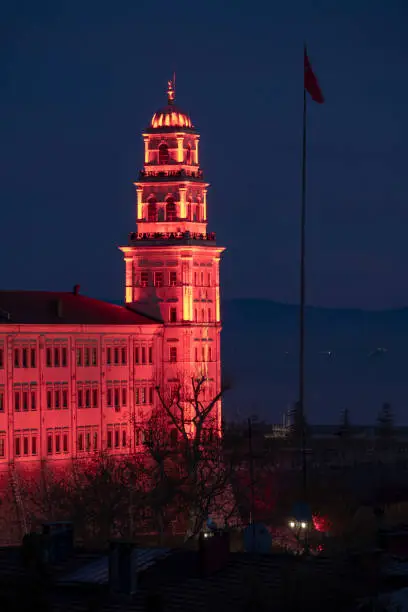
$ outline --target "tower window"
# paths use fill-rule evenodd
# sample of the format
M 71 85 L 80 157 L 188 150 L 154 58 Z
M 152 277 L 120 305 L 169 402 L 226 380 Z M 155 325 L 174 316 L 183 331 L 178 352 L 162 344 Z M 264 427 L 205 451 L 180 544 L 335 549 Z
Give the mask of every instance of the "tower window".
M 157 211 L 156 200 L 152 199 L 148 201 L 148 222 L 156 222 L 157 220 Z
M 158 271 L 154 273 L 154 283 L 155 287 L 162 287 L 163 285 L 163 272 L 159 271 Z
M 168 146 L 165 144 L 161 144 L 159 147 L 159 164 L 167 164 L 169 160 L 169 153 Z
M 191 162 L 191 145 L 189 145 L 187 146 L 186 155 L 186 164 L 190 164 Z
M 166 206 L 166 220 L 169 221 L 176 221 L 176 215 L 177 211 L 176 209 L 176 205 L 173 199 L 169 198 L 167 201 Z
M 177 309 L 173 307 L 171 308 L 170 309 L 170 322 L 174 323 L 177 322 Z

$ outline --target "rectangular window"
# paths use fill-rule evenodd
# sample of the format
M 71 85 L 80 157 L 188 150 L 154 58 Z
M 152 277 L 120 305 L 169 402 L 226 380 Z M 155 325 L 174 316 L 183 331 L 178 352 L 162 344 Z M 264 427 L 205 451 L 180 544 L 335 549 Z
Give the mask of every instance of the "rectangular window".
M 153 347 L 151 346 L 149 346 L 148 350 L 148 354 L 149 364 L 153 364 Z
M 146 348 L 144 347 L 142 347 L 141 352 L 141 360 L 142 364 L 145 364 L 146 362 Z
M 92 350 L 91 360 L 92 366 L 97 366 L 97 348 L 95 347 L 93 347 Z
M 36 436 L 32 436 L 31 441 L 31 454 L 33 455 L 37 455 L 37 438 Z
M 84 366 L 88 367 L 90 364 L 90 348 L 86 347 L 84 350 Z
M 46 394 L 47 396 L 47 409 L 52 409 L 52 391 L 49 389 L 48 389 Z
M 55 451 L 56 453 L 60 453 L 61 452 L 60 441 L 60 434 L 56 434 L 55 437 Z
M 60 365 L 60 350 L 58 347 L 54 347 L 54 365 L 55 367 L 59 367 Z
M 93 388 L 92 391 L 92 405 L 93 407 L 97 407 L 98 405 L 98 390 L 97 388 Z
M 135 364 L 139 364 L 140 362 L 140 351 L 139 347 L 135 347 Z
M 174 323 L 177 322 L 177 309 L 173 307 L 171 308 L 170 309 L 170 322 Z
M 36 394 L 36 390 L 31 390 L 30 394 L 31 410 L 34 411 L 37 409 Z
M 60 409 L 60 389 L 58 388 L 54 390 L 54 408 L 56 409 Z
M 135 404 L 140 404 L 140 390 L 139 388 L 135 388 Z
M 23 391 L 22 394 L 22 407 L 23 411 L 28 411 L 29 408 L 28 403 L 28 391 Z
M 2 348 L 0 348 L 0 369 L 4 369 L 4 349 Z
M 154 391 L 154 387 L 149 387 L 149 404 L 153 404 Z
M 107 448 L 111 449 L 112 447 L 112 431 L 110 430 L 108 430 L 107 435 Z
M 67 389 L 63 389 L 62 392 L 62 406 L 63 408 L 67 408 L 68 406 L 68 391 Z
M 23 455 L 28 455 L 29 453 L 29 441 L 28 436 L 24 436 L 23 439 Z
M 119 390 L 120 389 L 116 388 L 114 390 L 114 403 L 115 407 L 118 407 L 120 405 Z
M 211 322 L 212 318 L 212 315 L 210 307 L 208 310 L 208 322 Z
M 146 389 L 147 388 L 143 387 L 141 389 L 141 402 L 142 404 L 146 404 Z
M 125 429 L 123 429 L 122 432 L 122 448 L 126 448 L 127 444 L 127 433 Z
M 122 406 L 126 406 L 127 404 L 127 390 L 126 388 L 122 388 Z
M 67 365 L 67 349 L 66 347 L 62 347 L 61 362 L 62 367 L 66 367 Z
M 20 367 L 20 350 L 18 349 L 14 349 L 14 367 Z
M 0 458 L 4 458 L 5 456 L 5 438 L 2 434 L 2 436 L 0 436 Z
M 91 406 L 91 391 L 90 389 L 86 389 L 85 392 L 85 407 L 88 408 Z
M 198 347 L 195 347 L 195 361 L 198 362 Z
M 115 448 L 119 448 L 120 443 L 120 439 L 119 435 L 120 435 L 119 429 L 115 429 L 114 434 L 114 442 Z
M 77 366 L 82 366 L 83 360 L 83 351 L 81 347 L 78 347 L 76 350 L 76 362 Z
M 95 432 L 93 434 L 93 449 L 94 451 L 98 450 L 98 434 L 99 433 Z
M 117 365 L 119 364 L 119 348 L 115 348 L 114 351 L 114 364 Z
M 27 368 L 28 366 L 28 350 L 27 348 L 23 348 L 22 351 L 22 366 L 23 368 Z
M 156 271 L 154 274 L 154 286 L 157 287 L 162 287 L 163 285 L 163 272 L 159 271 Z
M 31 368 L 35 368 L 36 366 L 36 350 L 35 348 L 31 348 L 30 353 L 30 358 Z
M 177 347 L 170 347 L 170 352 L 169 356 L 170 358 L 170 362 L 174 363 L 177 362 Z
M 77 402 L 78 408 L 82 408 L 83 406 L 83 391 L 82 389 L 78 389 L 77 394 Z
M 78 436 L 78 449 L 79 451 L 83 451 L 84 449 L 84 438 L 83 433 L 79 433 Z
M 5 408 L 5 395 L 4 390 L 0 390 L 0 412 L 4 412 Z
M 86 432 L 86 451 L 88 451 L 89 452 L 91 448 L 91 434 L 90 432 Z
M 111 364 L 112 355 L 112 351 L 110 347 L 108 347 L 107 350 L 107 363 L 108 365 Z
M 170 286 L 176 286 L 177 284 L 177 272 L 173 271 L 171 271 L 170 274 Z
M 53 438 L 52 434 L 48 434 L 47 437 L 47 454 L 52 454 L 53 452 Z
M 51 348 L 47 348 L 46 351 L 46 365 L 47 367 L 51 367 L 52 365 L 52 353 Z
M 212 361 L 212 351 L 211 347 L 208 347 L 208 361 Z
M 126 365 L 127 363 L 127 351 L 126 347 L 122 347 L 121 352 L 121 361 L 122 365 Z
M 21 454 L 21 441 L 19 436 L 18 435 L 15 439 L 15 454 L 16 456 L 20 456 Z
M 113 392 L 112 388 L 108 388 L 107 393 L 107 404 L 108 406 L 112 406 L 113 398 Z
M 15 391 L 14 394 L 14 407 L 15 411 L 20 411 L 20 391 Z
M 149 273 L 146 271 L 142 271 L 141 274 L 140 286 L 146 288 L 144 287 L 148 287 L 149 281 Z
M 68 434 L 64 433 L 63 436 L 63 451 L 64 453 L 68 453 Z

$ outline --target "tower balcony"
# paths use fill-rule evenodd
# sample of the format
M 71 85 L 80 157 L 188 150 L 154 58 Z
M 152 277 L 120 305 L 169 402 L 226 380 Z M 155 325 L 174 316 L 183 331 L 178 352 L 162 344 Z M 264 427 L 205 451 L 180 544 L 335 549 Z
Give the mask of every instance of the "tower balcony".
M 216 242 L 216 236 L 215 232 L 207 233 L 199 233 L 187 231 L 183 232 L 131 232 L 129 235 L 129 245 L 160 245 L 179 245 L 184 246 L 186 245 L 215 246 Z
M 139 172 L 139 181 L 145 181 L 164 182 L 172 180 L 202 181 L 204 177 L 202 169 L 186 168 L 176 169 L 172 168 L 160 169 L 161 170 L 154 169 L 150 169 L 150 166 L 146 166 L 146 169 Z

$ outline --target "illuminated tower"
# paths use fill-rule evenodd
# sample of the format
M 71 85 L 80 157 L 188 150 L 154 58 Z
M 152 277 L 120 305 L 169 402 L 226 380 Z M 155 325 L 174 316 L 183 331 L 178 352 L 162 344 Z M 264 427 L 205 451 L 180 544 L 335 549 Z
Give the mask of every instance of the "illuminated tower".
M 137 304 L 138 309 L 161 318 L 164 324 L 162 368 L 158 378 L 165 389 L 178 382 L 185 384 L 194 376 L 206 376 L 205 392 L 207 401 L 216 395 L 221 386 L 220 334 L 221 330 L 220 307 L 219 264 L 223 247 L 216 246 L 215 233 L 207 233 L 207 187 L 199 162 L 199 136 L 188 115 L 174 104 L 175 94 L 174 81 L 168 83 L 168 104 L 154 114 L 149 126 L 144 132 L 144 166 L 135 185 L 137 194 L 137 232 L 130 233 L 128 246 L 122 248 L 126 265 L 125 302 Z M 220 407 L 216 416 L 220 426 L 221 414 Z

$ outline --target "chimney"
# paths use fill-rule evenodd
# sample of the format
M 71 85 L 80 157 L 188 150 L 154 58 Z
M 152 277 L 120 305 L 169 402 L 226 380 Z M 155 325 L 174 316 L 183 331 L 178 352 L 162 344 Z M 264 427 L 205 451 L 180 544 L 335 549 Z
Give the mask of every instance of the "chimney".
M 73 290 L 73 294 L 77 296 L 78 294 L 79 296 L 80 290 L 80 286 L 81 285 L 78 284 L 74 285 Z
M 132 596 L 136 592 L 137 584 L 137 551 L 136 544 L 130 542 L 118 541 L 111 541 L 109 549 L 109 588 L 112 593 L 128 596 Z
M 228 564 L 229 558 L 230 548 L 229 533 L 222 530 L 217 530 L 217 531 L 201 533 L 199 543 L 199 562 L 201 574 L 205 576 L 209 576 L 213 573 L 222 569 Z
M 57 309 L 57 316 L 58 318 L 62 318 L 63 316 L 63 303 L 61 299 L 60 299 L 58 300 L 57 301 L 57 305 L 56 303 Z

